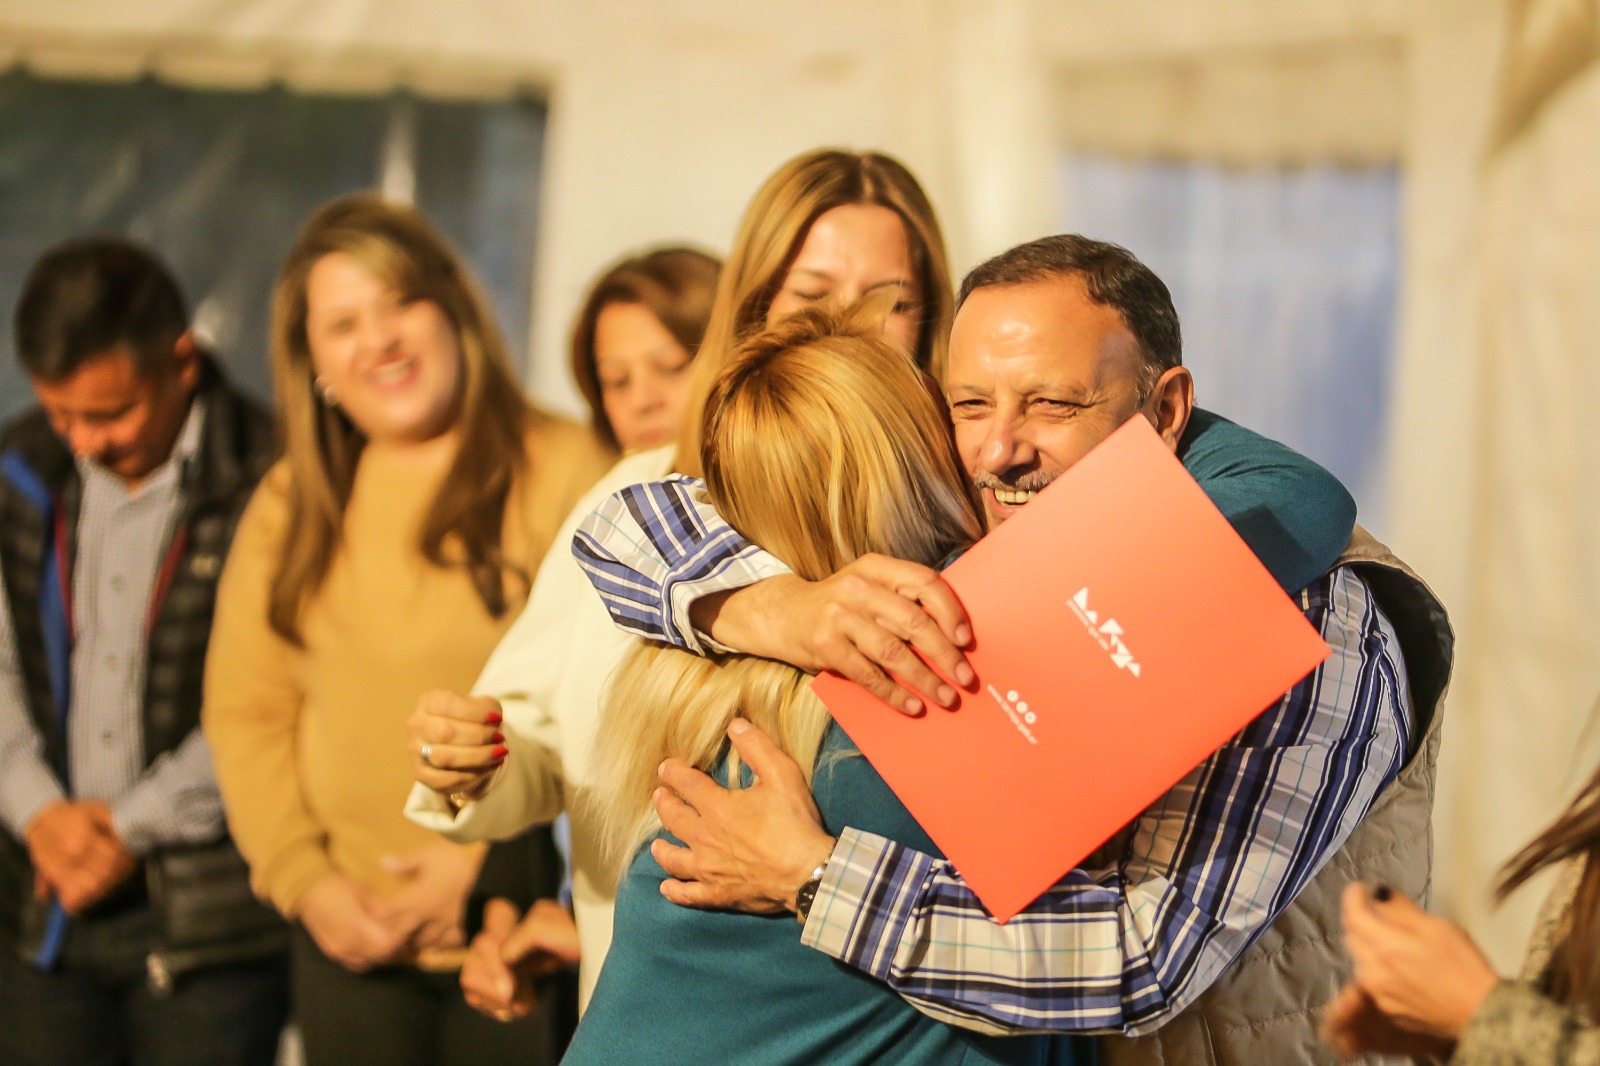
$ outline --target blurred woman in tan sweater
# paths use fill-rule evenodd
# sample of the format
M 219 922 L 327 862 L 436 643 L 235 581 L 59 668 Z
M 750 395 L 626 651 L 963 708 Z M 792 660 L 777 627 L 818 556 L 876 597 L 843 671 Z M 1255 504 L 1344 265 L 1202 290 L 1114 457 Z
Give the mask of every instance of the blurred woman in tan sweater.
M 273 354 L 276 406 L 287 457 L 269 472 L 241 521 L 220 590 L 207 671 L 204 719 L 232 830 L 252 869 L 255 890 L 300 926 L 294 953 L 295 1001 L 310 1063 L 535 1063 L 548 1026 L 537 1016 L 511 1030 L 482 1019 L 464 1005 L 453 977 L 462 957 L 464 905 L 482 859 L 482 849 L 444 842 L 399 815 L 411 779 L 403 746 L 405 716 L 425 688 L 467 686 L 523 604 L 531 578 L 569 507 L 608 464 L 589 431 L 531 409 L 522 395 L 487 307 L 459 259 L 418 212 L 365 195 L 332 201 L 308 220 L 280 275 L 274 303 Z

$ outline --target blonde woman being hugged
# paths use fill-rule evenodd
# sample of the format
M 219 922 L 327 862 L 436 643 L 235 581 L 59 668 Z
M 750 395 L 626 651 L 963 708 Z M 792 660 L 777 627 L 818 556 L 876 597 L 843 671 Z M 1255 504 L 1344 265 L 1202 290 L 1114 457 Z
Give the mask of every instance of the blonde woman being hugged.
M 614 860 L 627 869 L 618 893 L 615 941 L 567 1063 L 652 1062 L 1051 1062 L 1049 1038 L 992 1039 L 933 1021 L 888 988 L 803 947 L 790 917 L 679 909 L 658 891 L 665 874 L 644 844 L 662 831 L 651 801 L 662 760 L 680 758 L 727 781 L 750 781 L 724 737 L 737 717 L 749 720 L 774 738 L 806 774 L 826 825 L 872 823 L 875 831 L 924 850 L 935 847 L 837 725 L 809 688 L 810 676 L 786 664 L 742 655 L 710 660 L 664 645 L 639 642 L 627 656 L 610 690 L 596 742 L 596 803 Z M 701 457 L 709 497 L 734 528 L 764 545 L 807 580 L 821 580 L 869 552 L 936 566 L 983 535 L 982 508 L 957 459 L 942 404 L 932 383 L 862 312 L 843 320 L 808 311 L 743 344 L 709 394 L 701 424 Z
M 605 455 L 586 430 L 532 410 L 523 398 L 487 306 L 459 258 L 418 212 L 363 194 L 331 202 L 308 220 L 280 275 L 274 301 L 273 354 L 276 406 L 287 457 L 267 475 L 243 517 L 222 582 L 208 660 L 204 719 L 231 828 L 250 865 L 254 889 L 299 925 L 293 959 L 296 1008 L 310 1063 L 534 1062 L 548 1029 L 541 1017 L 519 1033 L 485 1023 L 462 1003 L 454 975 L 462 957 L 464 905 L 483 851 L 440 841 L 399 816 L 410 775 L 402 746 L 403 722 L 421 690 L 468 683 L 524 603 L 531 579 L 562 517 L 604 467 Z

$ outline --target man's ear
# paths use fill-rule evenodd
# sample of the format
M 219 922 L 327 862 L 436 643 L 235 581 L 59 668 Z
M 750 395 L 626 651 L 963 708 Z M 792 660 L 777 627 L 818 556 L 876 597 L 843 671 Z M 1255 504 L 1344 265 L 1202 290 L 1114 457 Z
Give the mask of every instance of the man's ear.
M 201 371 L 200 349 L 192 330 L 187 330 L 174 341 L 172 367 L 186 393 L 191 393 L 198 388 Z
M 1161 375 L 1145 406 L 1145 413 L 1168 446 L 1176 453 L 1193 409 L 1193 380 L 1187 368 L 1179 366 L 1167 370 Z

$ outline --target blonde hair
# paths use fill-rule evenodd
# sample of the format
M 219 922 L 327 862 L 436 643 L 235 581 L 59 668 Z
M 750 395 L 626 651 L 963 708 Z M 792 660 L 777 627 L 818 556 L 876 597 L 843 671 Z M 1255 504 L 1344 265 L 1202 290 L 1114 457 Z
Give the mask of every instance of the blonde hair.
M 622 450 L 604 406 L 595 348 L 598 321 L 604 309 L 617 304 L 636 304 L 648 310 L 693 360 L 700 348 L 711 312 L 721 260 L 694 248 L 673 246 L 631 256 L 608 268 L 593 284 L 574 321 L 570 347 L 570 363 L 573 376 L 591 412 L 591 424 L 598 438 L 613 451 Z
M 840 313 L 812 309 L 797 313 L 740 345 L 710 392 L 701 421 L 707 489 L 719 512 L 745 537 L 762 545 L 807 580 L 821 580 L 867 552 L 877 552 L 933 566 L 982 535 L 982 508 L 956 456 L 943 403 L 929 378 L 883 337 L 876 307 Z M 595 800 L 608 845 L 619 864 L 660 825 L 650 800 L 659 762 L 673 756 L 709 772 L 724 753 L 726 727 L 739 714 L 761 727 L 804 768 L 808 781 L 830 718 L 811 691 L 808 675 L 786 664 L 741 655 L 712 661 L 664 645 L 640 642 L 626 657 L 610 689 L 598 734 Z M 737 787 L 740 768 L 729 751 L 729 782 Z
M 950 273 L 942 233 L 930 202 L 917 180 L 901 162 L 881 153 L 820 149 L 797 156 L 780 167 L 759 189 L 745 211 L 719 282 L 705 337 L 693 373 L 687 411 L 700 411 L 719 371 L 742 340 L 765 328 L 767 313 L 814 220 L 831 208 L 856 204 L 879 205 L 895 212 L 904 223 L 912 265 L 917 274 L 923 315 L 914 356 L 917 365 L 940 379 L 943 375 L 954 304 Z M 686 418 L 680 437 L 677 468 L 687 473 L 699 474 L 700 421 Z
M 326 577 L 337 546 L 364 438 L 348 416 L 318 397 L 307 332 L 307 280 L 313 266 L 329 253 L 346 253 L 407 299 L 428 299 L 439 306 L 456 330 L 463 366 L 454 422 L 462 436 L 450 469 L 422 521 L 418 549 L 435 566 L 459 565 L 466 569 L 487 612 L 497 617 L 507 609 L 506 576 L 527 577 L 505 563 L 500 547 L 507 495 L 526 469 L 524 434 L 531 416 L 489 307 L 460 257 L 416 209 L 359 193 L 330 201 L 308 218 L 285 262 L 275 287 L 272 318 L 272 360 L 278 425 L 290 471 L 287 530 L 271 594 L 268 619 L 276 632 L 298 645 L 300 613 Z

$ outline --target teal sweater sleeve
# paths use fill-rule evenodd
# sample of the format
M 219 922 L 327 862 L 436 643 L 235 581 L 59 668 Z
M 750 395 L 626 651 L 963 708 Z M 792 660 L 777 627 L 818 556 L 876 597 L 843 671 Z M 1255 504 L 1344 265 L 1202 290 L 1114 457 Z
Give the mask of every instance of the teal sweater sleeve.
M 1296 591 L 1312 582 L 1332 566 L 1349 541 L 1356 517 L 1356 502 L 1337 478 L 1316 463 L 1289 448 L 1212 413 L 1195 408 L 1177 452 L 1188 471 L 1285 590 Z

